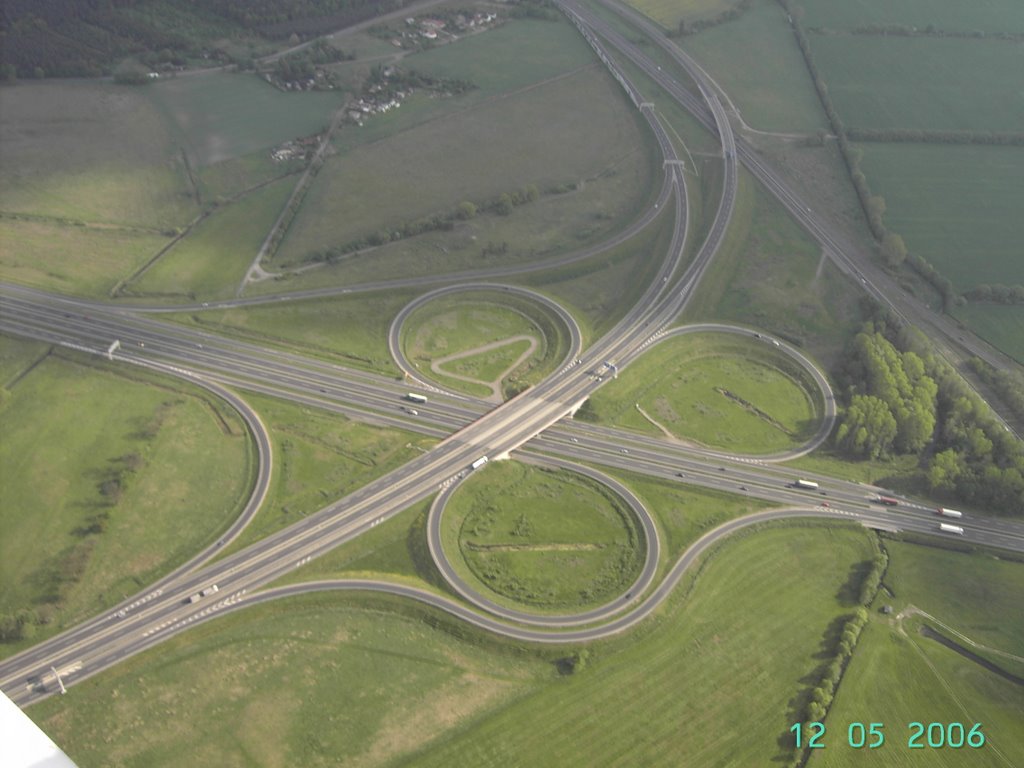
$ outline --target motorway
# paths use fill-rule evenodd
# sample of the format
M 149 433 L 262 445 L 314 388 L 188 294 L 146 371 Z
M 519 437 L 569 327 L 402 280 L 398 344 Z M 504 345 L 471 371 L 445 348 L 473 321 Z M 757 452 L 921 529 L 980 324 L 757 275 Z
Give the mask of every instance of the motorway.
M 683 290 L 667 291 L 667 282 L 681 266 L 686 235 L 685 182 L 675 166 L 669 165 L 666 175 L 672 179 L 676 218 L 671 247 L 655 282 L 646 290 L 639 303 L 606 335 L 582 356 L 581 364 L 545 381 L 482 416 L 442 442 L 430 452 L 304 520 L 214 564 L 188 574 L 127 613 L 118 612 L 98 622 L 86 636 L 58 636 L 0 664 L 0 685 L 19 705 L 51 693 L 56 672 L 78 681 L 145 647 L 149 647 L 207 614 L 189 602 L 190 595 L 209 590 L 214 583 L 226 596 L 219 604 L 228 605 L 252 591 L 356 536 L 436 491 L 440 481 L 456 476 L 481 456 L 503 457 L 572 411 L 601 384 L 585 370 L 628 355 L 676 315 L 724 234 L 728 216 L 721 206 L 701 254 L 682 275 Z M 674 150 L 662 131 L 659 141 L 667 158 L 674 158 Z M 624 76 L 617 72 L 618 80 L 628 87 Z M 647 115 L 653 128 L 658 119 Z
M 719 99 L 695 74 L 709 106 L 707 111 L 723 143 L 724 182 L 722 198 L 706 239 L 690 264 L 684 267 L 687 221 L 685 180 L 672 146 L 636 90 L 610 60 L 583 10 L 567 2 L 565 9 L 650 122 L 666 160 L 666 186 L 675 206 L 675 227 L 668 255 L 641 299 L 611 331 L 554 376 L 486 414 L 470 398 L 449 398 L 424 410 L 434 434 L 447 435 L 433 450 L 292 526 L 204 568 L 177 572 L 137 600 L 0 663 L 0 687 L 21 706 L 55 691 L 55 668 L 67 684 L 80 681 L 197 623 L 264 598 L 253 591 L 368 530 L 467 473 L 472 462 L 485 455 L 497 460 L 532 440 L 530 451 L 561 452 L 571 457 L 737 492 L 741 484 L 748 495 L 789 504 L 804 502 L 800 509 L 769 511 L 725 524 L 705 545 L 745 524 L 796 515 L 831 516 L 905 530 L 936 531 L 935 517 L 924 505 L 905 504 L 899 510 L 875 509 L 868 500 L 878 490 L 827 479 L 829 499 L 807 507 L 808 492 L 792 489 L 790 472 L 731 458 L 593 427 L 552 427 L 601 386 L 609 361 L 621 369 L 655 342 L 688 302 L 724 235 L 735 199 L 738 151 Z M 293 397 L 345 408 L 357 414 L 366 402 L 382 423 L 411 424 L 395 412 L 396 383 L 378 387 L 379 378 L 190 330 L 169 326 L 131 312 L 3 285 L 0 327 L 7 331 L 95 351 L 120 338 L 117 360 L 144 362 L 211 387 L 224 380 L 260 391 L 288 391 Z M 450 603 L 440 607 L 514 637 L 557 643 L 591 639 L 627 629 L 655 609 L 697 555 L 695 544 L 648 595 L 600 626 L 555 631 L 513 626 Z M 965 540 L 1024 551 L 1024 528 L 1000 521 L 964 519 Z M 603 35 L 666 88 L 674 84 L 628 42 Z M 220 596 L 192 605 L 187 598 L 217 583 Z M 402 591 L 398 587 L 364 584 L 360 587 Z M 266 433 L 246 420 L 254 436 Z M 291 592 L 321 587 L 297 586 Z

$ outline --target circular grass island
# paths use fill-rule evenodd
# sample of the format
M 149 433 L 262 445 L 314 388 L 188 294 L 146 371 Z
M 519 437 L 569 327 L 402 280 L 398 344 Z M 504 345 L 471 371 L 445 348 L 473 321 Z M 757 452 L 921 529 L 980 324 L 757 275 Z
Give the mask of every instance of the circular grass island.
M 633 429 L 653 435 L 746 454 L 774 454 L 796 449 L 814 437 L 824 418 L 824 396 L 808 371 L 790 356 L 767 341 L 745 333 L 694 332 L 670 337 L 655 345 L 618 377 L 593 395 L 579 417 Z
M 498 402 L 509 398 L 550 374 L 570 351 L 570 333 L 564 322 L 549 308 L 523 295 L 493 290 L 472 290 L 437 297 L 414 310 L 403 323 L 401 338 L 403 353 L 415 367 L 417 374 L 447 389 Z
M 603 605 L 625 593 L 641 574 L 646 550 L 640 525 L 628 503 L 607 487 L 573 472 L 540 468 L 511 461 L 493 463 L 473 474 L 455 491 L 445 511 L 442 526 L 442 545 L 449 563 L 472 590 L 500 605 L 536 613 L 579 613 Z

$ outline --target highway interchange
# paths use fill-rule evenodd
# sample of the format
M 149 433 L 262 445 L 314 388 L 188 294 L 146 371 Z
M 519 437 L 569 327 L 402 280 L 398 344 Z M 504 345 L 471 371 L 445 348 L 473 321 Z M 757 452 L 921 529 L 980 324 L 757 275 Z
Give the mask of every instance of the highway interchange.
M 875 527 L 934 533 L 937 526 L 932 508 L 907 499 L 896 509 L 871 503 L 882 489 L 816 476 L 828 498 L 792 488 L 793 472 L 772 464 L 789 456 L 750 458 L 697 449 L 612 429 L 563 421 L 608 377 L 610 361 L 620 370 L 661 339 L 692 295 L 725 234 L 733 207 L 740 159 L 824 246 L 827 253 L 873 295 L 897 310 L 878 275 L 831 238 L 828 230 L 745 144 L 735 139 L 720 100 L 697 66 L 660 35 L 654 37 L 697 82 L 703 100 L 682 86 L 614 28 L 583 7 L 564 1 L 560 6 L 608 66 L 651 126 L 665 160 L 665 181 L 654 203 L 625 231 L 607 243 L 551 262 L 584 259 L 633 235 L 674 203 L 675 228 L 667 256 L 643 296 L 612 330 L 585 350 L 570 316 L 553 308 L 570 329 L 570 353 L 555 375 L 491 411 L 470 397 L 434 393 L 414 418 L 399 406 L 405 383 L 155 320 L 143 311 L 62 297 L 11 285 L 0 286 L 0 330 L 102 355 L 115 338 L 122 342 L 113 359 L 185 378 L 218 394 L 241 413 L 258 447 L 259 478 L 242 515 L 219 541 L 145 591 L 80 626 L 0 663 L 0 689 L 22 706 L 86 678 L 185 629 L 238 608 L 300 592 L 329 589 L 376 590 L 413 598 L 494 632 L 537 642 L 571 643 L 595 639 L 626 630 L 654 611 L 702 551 L 734 530 L 772 519 L 807 516 L 856 520 Z M 692 545 L 656 584 L 657 530 L 644 518 L 648 558 L 640 578 L 623 597 L 585 616 L 556 617 L 553 621 L 495 609 L 466 593 L 486 614 L 438 594 L 379 582 L 335 581 L 256 591 L 445 487 L 449 494 L 479 457 L 501 458 L 515 451 L 532 460 L 560 463 L 583 461 L 746 495 L 786 506 L 725 523 Z M 431 451 L 292 526 L 204 567 L 252 519 L 265 495 L 272 461 L 269 437 L 258 417 L 228 386 L 272 394 L 377 423 L 415 430 L 441 439 Z M 725 172 L 721 200 L 705 241 L 689 264 L 684 264 L 688 220 L 686 182 L 673 146 L 649 105 L 606 50 L 606 44 L 623 54 L 715 131 L 721 140 Z M 965 540 L 1024 552 L 1024 526 L 1006 521 L 964 518 Z M 192 311 L 428 283 L 417 279 L 191 306 Z M 824 427 L 805 451 L 827 437 L 835 407 L 823 376 L 815 371 L 822 393 Z M 508 268 L 438 278 L 489 280 L 524 270 Z M 215 583 L 218 595 L 192 605 L 188 598 Z M 702 328 L 749 335 L 750 329 Z M 434 552 L 440 571 L 445 572 L 444 554 Z M 391 334 L 396 338 L 402 319 L 397 318 Z M 465 290 L 461 284 L 440 291 Z

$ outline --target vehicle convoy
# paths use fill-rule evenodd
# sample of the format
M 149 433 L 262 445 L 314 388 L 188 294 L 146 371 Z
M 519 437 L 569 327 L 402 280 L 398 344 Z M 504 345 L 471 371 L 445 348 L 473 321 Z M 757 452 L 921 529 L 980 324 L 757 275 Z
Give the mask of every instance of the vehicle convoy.
M 963 527 L 946 523 L 941 523 L 939 527 L 940 531 L 953 534 L 960 535 L 964 535 L 964 529 Z
M 428 402 L 428 398 L 422 395 L 414 393 L 407 393 L 405 399 L 409 401 L 420 404 L 424 404 Z
M 488 456 L 483 456 L 475 460 L 471 465 L 471 469 L 475 470 L 485 465 L 488 461 Z
M 941 507 L 936 511 L 940 515 L 946 517 L 958 519 L 963 516 L 961 512 L 956 510 Z
M 816 490 L 819 488 L 819 484 L 816 482 L 803 479 L 798 479 L 793 483 L 793 487 L 805 490 Z

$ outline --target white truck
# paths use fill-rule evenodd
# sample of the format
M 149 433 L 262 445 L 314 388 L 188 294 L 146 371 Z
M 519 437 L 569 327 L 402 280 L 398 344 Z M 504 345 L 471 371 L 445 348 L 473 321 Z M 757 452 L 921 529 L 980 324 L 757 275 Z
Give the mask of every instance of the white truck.
M 793 487 L 805 490 L 816 490 L 819 488 L 819 484 L 816 482 L 803 479 L 798 479 L 794 482 Z
M 488 456 L 483 456 L 472 462 L 471 467 L 472 470 L 477 470 L 488 462 Z
M 946 517 L 957 519 L 961 518 L 963 516 L 961 512 L 953 509 L 945 508 L 940 507 L 937 511 L 939 515 Z
M 940 531 L 943 532 L 958 535 L 964 535 L 964 529 L 963 527 L 946 523 L 941 523 L 939 527 Z

